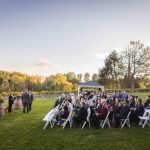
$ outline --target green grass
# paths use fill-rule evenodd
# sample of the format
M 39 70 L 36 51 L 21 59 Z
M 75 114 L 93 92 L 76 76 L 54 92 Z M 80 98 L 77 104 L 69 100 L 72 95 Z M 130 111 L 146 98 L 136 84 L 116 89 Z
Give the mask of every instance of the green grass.
M 128 128 L 120 129 L 113 129 L 115 128 L 108 129 L 107 127 L 104 129 L 94 129 L 96 128 L 88 129 L 89 128 L 81 129 L 77 129 L 74 127 L 71 129 L 67 128 L 63 130 L 60 127 L 48 128 L 44 131 L 43 129 L 44 125 L 43 118 L 46 114 L 52 107 L 54 100 L 50 99 L 36 99 L 33 104 L 33 109 L 32 113 L 28 114 L 23 114 L 21 110 L 15 110 L 11 116 L 6 113 L 4 117 L 0 119 L 0 150 L 8 150 L 6 149 L 15 150 L 54 150 L 80 150 L 78 149 L 86 150 L 90 150 L 94 149 L 99 150 L 103 150 L 107 149 L 112 150 L 148 150 L 150 147 L 150 127 L 142 128 L 138 126 L 132 126 L 129 130 Z M 144 94 L 140 96 L 144 99 Z

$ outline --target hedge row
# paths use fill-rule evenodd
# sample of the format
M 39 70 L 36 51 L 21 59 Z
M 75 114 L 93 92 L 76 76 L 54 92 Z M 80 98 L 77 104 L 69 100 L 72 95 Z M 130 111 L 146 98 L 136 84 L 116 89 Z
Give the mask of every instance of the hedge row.
M 77 91 L 65 92 L 67 91 L 43 91 L 39 92 L 34 92 L 34 95 L 42 95 L 46 94 L 47 96 L 47 94 L 52 95 L 59 95 L 63 93 L 66 94 L 73 93 L 77 94 Z M 135 93 L 139 92 L 140 93 L 150 92 L 150 89 L 119 89 L 121 91 L 126 91 L 128 93 Z M 108 93 L 114 91 L 118 91 L 118 89 L 113 89 L 114 90 L 110 89 L 105 89 L 105 92 Z M 20 95 L 22 94 L 19 92 L 14 92 L 14 94 L 15 96 Z M 4 96 L 8 96 L 8 93 L 4 92 L 3 92 L 1 93 L 0 94 L 2 94 Z

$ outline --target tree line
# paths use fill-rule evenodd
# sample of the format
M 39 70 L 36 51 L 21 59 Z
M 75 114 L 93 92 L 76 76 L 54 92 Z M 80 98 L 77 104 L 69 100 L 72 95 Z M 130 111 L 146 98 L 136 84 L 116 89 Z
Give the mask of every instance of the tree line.
M 59 73 L 45 78 L 41 76 L 32 76 L 25 74 L 17 72 L 12 72 L 0 71 L 0 91 L 7 91 L 11 89 L 11 90 L 16 91 L 21 91 L 25 89 L 26 88 L 31 89 L 38 92 L 43 91 L 72 91 L 77 90 L 78 84 L 83 81 L 87 81 L 91 80 L 95 82 L 101 83 L 103 85 L 108 89 L 122 89 L 133 88 L 131 89 L 138 88 L 149 88 L 150 86 L 150 48 L 139 41 L 130 41 L 130 42 L 126 48 L 120 52 L 118 52 L 114 50 L 105 58 L 104 62 L 104 66 L 98 69 L 98 73 L 94 73 L 93 75 L 90 75 L 90 73 L 80 74 L 75 74 L 74 72 L 70 72 L 63 74 Z
M 41 76 L 32 76 L 18 72 L 14 72 L 0 71 L 0 91 L 7 91 L 11 90 L 20 92 L 22 91 L 26 88 L 39 92 L 42 91 L 72 91 L 77 90 L 78 86 L 78 84 L 84 80 L 84 81 L 88 81 L 91 80 L 90 73 L 80 74 L 76 74 L 73 72 L 69 72 L 65 74 L 57 73 L 59 74 L 54 75 L 50 75 L 50 76 L 45 78 Z M 93 74 L 92 77 L 93 81 L 98 81 L 98 74 Z

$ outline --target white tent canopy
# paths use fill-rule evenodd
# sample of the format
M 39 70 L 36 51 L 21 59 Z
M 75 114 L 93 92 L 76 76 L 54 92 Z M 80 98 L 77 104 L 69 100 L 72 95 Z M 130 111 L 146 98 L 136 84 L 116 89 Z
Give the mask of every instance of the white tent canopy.
M 88 82 L 81 83 L 79 84 L 78 89 L 78 94 L 79 96 L 80 89 L 83 88 L 96 88 L 104 90 L 104 86 L 98 83 L 91 81 L 86 81 Z

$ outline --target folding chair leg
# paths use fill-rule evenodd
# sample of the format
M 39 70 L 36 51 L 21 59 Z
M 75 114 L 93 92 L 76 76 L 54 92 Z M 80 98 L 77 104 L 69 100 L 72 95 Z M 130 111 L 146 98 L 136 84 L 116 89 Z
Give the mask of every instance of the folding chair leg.
M 104 121 L 100 121 L 100 127 L 103 125 Z
M 89 129 L 90 127 L 90 120 L 89 122 Z
M 70 120 L 70 130 L 71 128 L 73 123 L 73 119 L 71 122 Z
M 83 124 L 82 129 L 84 128 L 87 122 L 86 120 Z
M 102 125 L 102 129 L 103 129 L 106 123 L 106 120 L 105 120 Z
M 49 121 L 47 121 L 44 127 L 44 131 L 45 130 L 49 123 Z
M 53 128 L 55 124 L 56 121 L 54 121 L 56 120 L 52 121 L 51 126 L 51 128 Z
M 124 127 L 127 121 L 128 120 L 124 120 L 124 121 L 121 127 L 122 129 Z
M 128 119 L 127 124 L 130 129 L 130 121 Z
M 144 125 L 143 123 L 142 128 L 144 128 L 147 123 L 147 120 L 145 120 Z
M 110 124 L 109 120 L 107 120 L 107 124 L 110 129 Z
M 63 130 L 64 129 L 67 123 L 68 122 L 64 122 L 63 126 Z

